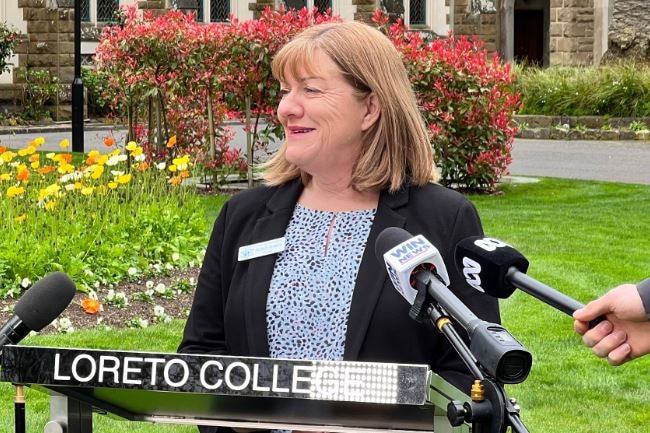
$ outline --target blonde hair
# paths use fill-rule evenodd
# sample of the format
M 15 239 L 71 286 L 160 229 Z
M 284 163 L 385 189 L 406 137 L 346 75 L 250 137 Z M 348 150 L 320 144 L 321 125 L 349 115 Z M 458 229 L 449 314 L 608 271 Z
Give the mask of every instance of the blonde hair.
M 365 132 L 359 157 L 354 166 L 352 176 L 352 186 L 359 191 L 377 191 L 387 188 L 393 193 L 405 184 L 422 185 L 438 179 L 426 126 L 419 111 L 415 97 L 399 53 L 389 39 L 376 29 L 359 22 L 350 21 L 339 23 L 326 23 L 307 28 L 279 50 L 272 63 L 272 71 L 275 78 L 283 82 L 286 74 L 298 76 L 301 71 L 311 73 L 318 67 L 312 62 L 315 50 L 320 50 L 331 58 L 338 66 L 344 76 L 362 97 L 374 92 L 378 99 L 381 113 L 379 119 Z M 264 179 L 268 185 L 280 185 L 301 176 L 305 181 L 310 177 L 284 158 L 285 144 L 264 166 Z

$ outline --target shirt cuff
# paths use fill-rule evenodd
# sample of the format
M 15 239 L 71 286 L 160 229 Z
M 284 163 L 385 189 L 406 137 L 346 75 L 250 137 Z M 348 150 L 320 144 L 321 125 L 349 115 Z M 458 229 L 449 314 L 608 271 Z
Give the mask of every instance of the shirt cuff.
M 637 285 L 637 289 L 640 296 L 645 309 L 648 320 L 650 320 L 650 278 L 643 281 Z

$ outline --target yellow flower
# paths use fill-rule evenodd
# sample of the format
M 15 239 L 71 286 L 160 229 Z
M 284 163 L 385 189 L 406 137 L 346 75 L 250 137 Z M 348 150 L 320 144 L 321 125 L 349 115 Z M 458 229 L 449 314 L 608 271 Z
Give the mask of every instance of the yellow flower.
M 143 154 L 143 148 L 139 147 L 138 147 L 131 151 L 131 156 L 134 157 L 138 157 L 138 156 Z
M 0 160 L 1 158 L 3 162 L 11 162 L 16 155 L 14 152 L 10 151 L 6 151 L 0 155 Z
M 57 196 L 60 191 L 61 187 L 57 184 L 52 184 L 44 188 L 39 191 L 39 201 L 40 201 L 49 196 Z
M 40 146 L 42 146 L 45 142 L 45 141 L 44 137 L 40 136 L 42 137 L 37 137 L 37 138 L 33 140 L 32 144 L 37 147 Z
M 19 215 L 14 218 L 16 222 L 20 222 L 18 223 L 25 221 L 27 219 L 27 215 L 26 214 L 23 214 Z
M 91 173 L 90 177 L 95 180 L 99 178 L 100 178 L 104 171 L 104 166 L 100 165 L 95 165 L 91 167 Z
M 171 172 L 176 172 L 177 170 L 177 166 L 174 164 L 168 166 L 168 170 Z
M 61 174 L 72 173 L 74 172 L 74 166 L 70 164 L 64 163 L 63 163 L 58 167 L 57 172 Z
M 94 188 L 92 187 L 82 187 L 80 192 L 82 193 L 80 194 L 87 196 L 92 194 L 94 190 Z
M 38 161 L 34 161 L 30 163 L 30 165 L 32 169 L 36 169 L 40 167 L 40 162 Z
M 23 187 L 10 186 L 7 190 L 7 193 L 6 193 L 9 198 L 14 198 L 16 197 L 24 194 L 25 190 Z
M 70 144 L 68 139 L 62 139 L 59 143 L 59 147 L 62 149 L 64 149 L 68 148 Z
M 48 211 L 52 211 L 55 209 L 56 205 L 57 202 L 53 200 L 48 202 L 44 205 L 44 208 Z
M 129 141 L 126 146 L 125 145 L 126 150 L 131 151 L 135 150 L 138 147 L 136 142 L 134 141 Z
M 50 152 L 45 155 L 47 159 L 53 160 L 56 161 L 56 154 L 54 152 Z
M 3 173 L 1 174 L 0 175 L 0 181 L 9 181 L 11 178 L 9 174 L 7 173 Z
M 132 177 L 133 176 L 129 173 L 125 174 L 117 176 L 115 180 L 120 184 L 126 184 L 130 182 Z
M 32 145 L 31 145 L 26 148 L 18 150 L 18 155 L 21 156 L 31 155 L 35 153 L 36 152 L 36 148 Z
M 97 150 L 93 150 L 89 152 L 87 156 L 86 163 L 87 164 L 91 165 L 96 163 L 100 155 L 98 151 Z
M 183 156 L 178 158 L 174 158 L 172 162 L 176 166 L 178 170 L 186 170 L 189 163 L 190 159 L 189 155 L 185 155 Z
M 118 187 L 118 183 L 116 182 L 109 182 L 107 185 L 109 189 L 116 189 Z
M 100 155 L 97 159 L 96 163 L 100 165 L 105 165 L 109 158 L 108 155 Z

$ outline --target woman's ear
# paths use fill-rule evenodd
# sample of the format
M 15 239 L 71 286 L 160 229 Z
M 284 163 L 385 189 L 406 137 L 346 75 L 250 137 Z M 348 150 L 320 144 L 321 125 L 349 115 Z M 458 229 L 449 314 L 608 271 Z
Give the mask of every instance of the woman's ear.
M 366 99 L 366 113 L 363 119 L 361 127 L 363 132 L 372 127 L 379 118 L 381 114 L 381 107 L 380 102 L 378 98 L 374 92 L 371 92 Z

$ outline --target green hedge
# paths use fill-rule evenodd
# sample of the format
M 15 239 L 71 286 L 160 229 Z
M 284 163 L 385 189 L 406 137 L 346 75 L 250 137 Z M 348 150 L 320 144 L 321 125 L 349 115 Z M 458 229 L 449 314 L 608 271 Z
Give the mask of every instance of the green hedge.
M 583 116 L 594 115 L 616 117 L 643 117 L 650 116 L 650 65 L 642 65 L 630 63 L 619 64 L 597 67 L 554 67 L 543 69 L 516 66 L 516 88 L 521 93 L 523 106 L 519 114 L 558 115 Z

